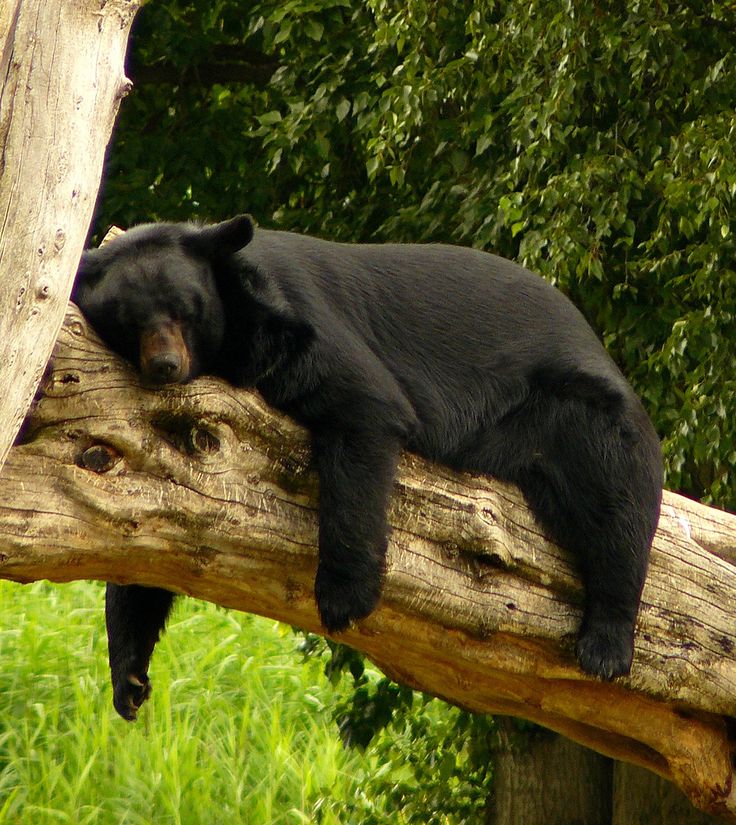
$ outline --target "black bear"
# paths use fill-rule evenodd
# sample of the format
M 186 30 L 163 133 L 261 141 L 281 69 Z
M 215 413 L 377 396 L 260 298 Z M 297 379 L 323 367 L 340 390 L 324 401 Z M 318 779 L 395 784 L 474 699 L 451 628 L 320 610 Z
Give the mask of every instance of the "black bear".
M 639 400 L 572 302 L 538 276 L 507 260 L 477 250 L 446 245 L 341 244 L 281 231 L 255 229 L 247 215 L 214 225 L 154 224 L 139 226 L 82 258 L 73 298 L 106 344 L 138 366 L 147 383 L 183 382 L 203 373 L 220 375 L 237 386 L 256 387 L 270 404 L 294 417 L 310 430 L 320 485 L 319 560 L 314 593 L 324 628 L 334 633 L 372 612 L 379 600 L 388 529 L 387 510 L 399 454 L 405 448 L 454 468 L 479 472 L 517 484 L 549 536 L 576 554 L 585 586 L 584 615 L 576 651 L 581 666 L 588 673 L 606 679 L 630 672 L 634 627 L 661 500 L 662 464 L 659 440 Z M 129 720 L 149 693 L 148 664 L 174 597 L 165 590 L 109 584 L 106 609 L 115 708 Z

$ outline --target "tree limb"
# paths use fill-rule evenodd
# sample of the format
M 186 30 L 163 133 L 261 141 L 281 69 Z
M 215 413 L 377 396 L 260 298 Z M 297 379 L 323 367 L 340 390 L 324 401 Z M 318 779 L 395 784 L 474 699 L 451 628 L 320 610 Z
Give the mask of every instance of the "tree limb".
M 516 489 L 481 477 L 456 473 L 408 455 L 403 459 L 391 513 L 392 532 L 384 597 L 378 611 L 339 637 L 365 653 L 393 678 L 476 711 L 508 714 L 533 720 L 608 755 L 641 765 L 677 783 L 696 805 L 736 823 L 736 801 L 732 787 L 730 720 L 736 706 L 736 611 L 732 605 L 736 582 L 736 518 L 667 492 L 645 587 L 632 676 L 609 685 L 589 679 L 576 666 L 573 648 L 580 618 L 581 586 L 567 555 L 544 538 Z M 99 343 L 71 305 L 42 391 L 0 476 L 0 577 L 26 582 L 43 578 L 59 581 L 87 578 L 156 585 L 321 632 L 312 592 L 316 563 L 316 480 L 310 469 L 307 433 L 252 394 L 209 378 L 156 391 L 141 388 L 134 372 Z

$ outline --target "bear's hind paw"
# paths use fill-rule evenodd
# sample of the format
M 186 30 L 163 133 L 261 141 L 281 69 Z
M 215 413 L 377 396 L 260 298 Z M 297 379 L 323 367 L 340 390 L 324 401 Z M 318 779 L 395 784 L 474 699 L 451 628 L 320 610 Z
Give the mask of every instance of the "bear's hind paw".
M 583 671 L 602 680 L 609 681 L 619 676 L 626 675 L 630 672 L 633 656 L 633 634 L 630 624 L 617 622 L 604 623 L 596 622 L 582 632 L 576 646 L 576 652 L 579 663 Z

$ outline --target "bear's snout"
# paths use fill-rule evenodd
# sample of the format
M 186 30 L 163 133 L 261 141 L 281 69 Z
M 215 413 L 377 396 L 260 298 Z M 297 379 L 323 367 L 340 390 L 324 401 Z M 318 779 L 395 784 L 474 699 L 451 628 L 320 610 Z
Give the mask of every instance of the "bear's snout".
M 150 327 L 142 333 L 140 343 L 140 370 L 145 381 L 157 385 L 184 382 L 190 377 L 191 357 L 183 335 L 181 324 L 167 319 Z

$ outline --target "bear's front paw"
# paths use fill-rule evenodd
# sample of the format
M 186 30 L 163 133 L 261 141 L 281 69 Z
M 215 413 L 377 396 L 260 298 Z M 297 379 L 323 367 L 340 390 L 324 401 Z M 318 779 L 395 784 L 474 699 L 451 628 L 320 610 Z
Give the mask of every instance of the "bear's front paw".
M 633 629 L 629 623 L 611 621 L 606 623 L 599 621 L 591 624 L 582 631 L 576 647 L 577 657 L 581 667 L 587 673 L 607 681 L 630 672 L 633 656 Z
M 322 624 L 331 633 L 336 633 L 344 630 L 354 621 L 368 616 L 375 608 L 380 597 L 380 575 L 362 577 L 341 571 L 335 571 L 320 563 L 315 582 L 315 596 Z
M 135 721 L 138 710 L 151 693 L 151 685 L 146 673 L 140 674 L 128 673 L 113 681 L 113 703 L 116 710 L 126 721 Z

